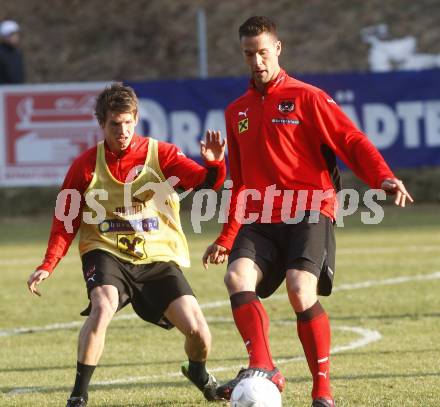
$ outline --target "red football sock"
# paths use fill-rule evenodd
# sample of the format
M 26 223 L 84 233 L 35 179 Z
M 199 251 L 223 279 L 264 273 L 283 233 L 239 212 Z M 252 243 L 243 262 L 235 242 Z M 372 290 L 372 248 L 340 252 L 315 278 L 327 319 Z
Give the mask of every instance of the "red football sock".
M 332 398 L 330 386 L 330 364 L 329 359 L 331 334 L 329 320 L 327 315 L 318 301 L 309 309 L 303 312 L 297 314 L 297 329 L 298 335 L 303 347 L 304 351 L 313 379 L 312 399 L 321 397 L 328 398 Z
M 249 367 L 256 367 L 263 368 L 267 370 L 272 370 L 274 366 L 272 359 L 269 343 L 268 335 L 269 331 L 269 320 L 266 312 L 262 304 L 254 292 L 243 292 L 234 294 L 231 298 L 232 311 L 235 323 L 240 333 L 248 351 L 249 359 Z

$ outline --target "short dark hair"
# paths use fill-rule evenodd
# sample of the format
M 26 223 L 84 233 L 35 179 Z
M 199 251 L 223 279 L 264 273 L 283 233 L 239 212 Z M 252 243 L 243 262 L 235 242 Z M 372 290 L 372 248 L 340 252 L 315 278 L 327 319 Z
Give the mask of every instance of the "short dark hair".
M 276 23 L 268 17 L 262 16 L 253 16 L 246 20 L 239 28 L 239 37 L 240 39 L 245 36 L 251 36 L 249 37 L 257 36 L 263 33 L 267 33 L 272 35 L 277 39 L 277 30 Z
M 111 111 L 121 113 L 131 113 L 135 116 L 137 115 L 138 105 L 138 99 L 133 89 L 128 86 L 124 86 L 121 82 L 116 82 L 105 88 L 97 97 L 95 108 L 95 115 L 100 125 L 104 124 L 106 120 L 108 111 Z

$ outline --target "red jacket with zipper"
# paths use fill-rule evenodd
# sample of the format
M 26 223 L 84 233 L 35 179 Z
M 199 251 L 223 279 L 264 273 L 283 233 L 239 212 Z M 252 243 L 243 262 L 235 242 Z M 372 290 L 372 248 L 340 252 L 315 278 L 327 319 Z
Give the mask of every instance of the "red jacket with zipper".
M 288 76 L 282 69 L 277 78 L 268 84 L 264 94 L 259 93 L 252 82 L 247 92 L 228 106 L 225 113 L 230 171 L 233 188 L 228 220 L 216 242 L 230 250 L 240 225 L 239 220 L 240 207 L 245 206 L 244 214 L 256 214 L 257 222 L 282 223 L 283 199 L 290 200 L 292 206 L 284 205 L 294 217 L 297 204 L 304 210 L 316 209 L 329 218 L 335 219 L 335 196 L 337 191 L 338 173 L 335 156 L 339 157 L 354 173 L 372 188 L 379 188 L 385 178 L 395 177 L 379 152 L 366 136 L 357 128 L 329 95 L 317 88 Z M 312 204 L 314 191 L 328 191 L 328 197 L 317 204 Z M 246 201 L 237 202 L 237 198 L 243 189 L 252 190 Z M 307 195 L 303 202 L 298 200 L 299 191 Z M 282 192 L 273 193 L 274 189 Z M 287 194 L 287 190 L 294 191 Z

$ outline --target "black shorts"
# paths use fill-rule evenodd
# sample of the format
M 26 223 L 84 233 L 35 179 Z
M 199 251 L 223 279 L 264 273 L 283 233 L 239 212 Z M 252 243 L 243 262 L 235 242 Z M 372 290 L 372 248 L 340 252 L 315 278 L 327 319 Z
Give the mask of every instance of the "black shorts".
M 248 224 L 241 227 L 234 242 L 228 261 L 229 265 L 236 259 L 244 257 L 253 260 L 263 272 L 263 278 L 256 290 L 258 295 L 263 298 L 270 296 L 281 284 L 285 280 L 286 270 L 294 268 L 310 272 L 318 278 L 318 294 L 327 296 L 331 294 L 335 267 L 335 248 L 336 250 L 333 221 L 319 213 L 319 222 L 311 223 L 315 219 L 307 212 L 304 219 L 296 224 L 277 223 L 273 224 Z
M 82 255 L 82 261 L 83 273 L 87 288 L 89 299 L 92 288 L 103 285 L 112 285 L 118 289 L 119 297 L 118 311 L 130 302 L 136 314 L 144 320 L 168 329 L 174 327 L 163 315 L 170 303 L 174 300 L 184 295 L 194 295 L 190 286 L 177 264 L 173 262 L 156 262 L 151 264 L 135 265 L 121 260 L 110 253 L 100 250 L 94 250 Z M 89 315 L 91 308 L 90 304 L 80 315 Z

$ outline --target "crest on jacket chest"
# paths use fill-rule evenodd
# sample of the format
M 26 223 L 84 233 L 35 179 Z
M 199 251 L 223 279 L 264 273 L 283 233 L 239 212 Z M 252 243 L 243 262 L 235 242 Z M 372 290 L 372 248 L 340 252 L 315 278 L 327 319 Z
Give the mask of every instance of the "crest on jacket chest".
M 282 113 L 284 114 L 288 114 L 294 111 L 295 107 L 295 103 L 294 99 L 281 99 L 279 102 L 278 106 L 278 110 Z

